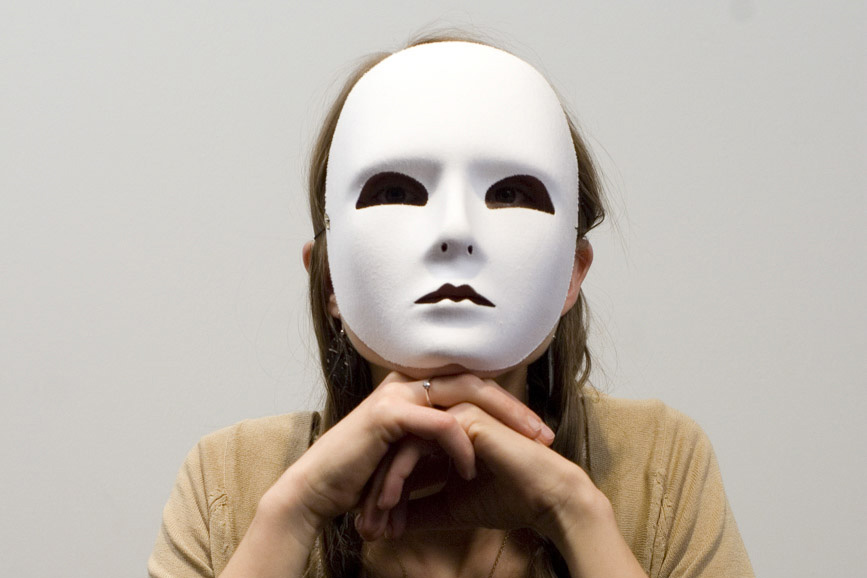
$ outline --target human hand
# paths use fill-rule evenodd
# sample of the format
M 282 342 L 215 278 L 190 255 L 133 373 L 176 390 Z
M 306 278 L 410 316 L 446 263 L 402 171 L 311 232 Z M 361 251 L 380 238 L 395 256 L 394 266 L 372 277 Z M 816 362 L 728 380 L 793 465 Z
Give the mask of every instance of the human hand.
M 473 481 L 452 479 L 438 492 L 426 498 L 409 500 L 408 483 L 429 446 L 409 437 L 394 451 L 392 458 L 380 466 L 364 504 L 362 525 L 359 529 L 365 539 L 374 540 L 389 530 L 391 537 L 398 538 L 408 528 L 486 527 L 508 529 L 529 526 L 557 541 L 565 531 L 565 527 L 580 518 L 587 520 L 606 516 L 609 502 L 580 467 L 556 453 L 538 440 L 522 435 L 477 405 L 463 402 L 445 410 L 457 419 L 472 441 L 480 473 Z
M 301 510 L 312 535 L 321 531 L 327 521 L 358 506 L 366 487 L 377 484 L 372 478 L 392 447 L 402 440 L 412 439 L 429 444 L 451 460 L 461 478 L 472 479 L 476 474 L 476 455 L 469 435 L 458 419 L 458 415 L 429 406 L 421 383 L 396 372 L 388 375 L 358 407 L 323 435 L 268 491 L 263 499 L 270 510 Z M 494 382 L 467 375 L 436 379 L 435 403 L 453 407 L 465 402 L 483 408 L 521 437 L 550 441 L 554 436 L 530 409 Z

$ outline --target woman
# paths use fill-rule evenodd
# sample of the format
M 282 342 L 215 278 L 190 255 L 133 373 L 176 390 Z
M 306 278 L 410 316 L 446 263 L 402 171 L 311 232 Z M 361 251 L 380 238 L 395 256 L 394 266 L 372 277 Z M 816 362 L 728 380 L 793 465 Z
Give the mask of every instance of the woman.
M 628 402 L 597 394 L 586 383 L 590 367 L 581 284 L 592 262 L 592 249 L 584 235 L 604 218 L 597 177 L 588 151 L 549 84 L 533 68 L 511 54 L 477 42 L 437 38 L 420 41 L 398 53 L 376 57 L 352 77 L 330 112 L 314 151 L 309 191 L 316 239 L 304 246 L 303 261 L 310 274 L 310 296 L 328 396 L 325 411 L 247 421 L 204 438 L 188 457 L 165 511 L 163 527 L 148 567 L 152 576 L 705 576 L 753 575 L 726 500 L 711 447 L 694 422 L 656 402 Z

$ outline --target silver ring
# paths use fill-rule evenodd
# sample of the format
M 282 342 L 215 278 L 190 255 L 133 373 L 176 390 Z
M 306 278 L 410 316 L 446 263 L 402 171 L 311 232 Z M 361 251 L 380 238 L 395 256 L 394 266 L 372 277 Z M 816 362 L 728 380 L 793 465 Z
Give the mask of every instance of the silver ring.
M 430 407 L 434 407 L 430 397 L 429 391 L 431 387 L 431 383 L 430 380 L 425 379 L 422 383 L 427 401 Z

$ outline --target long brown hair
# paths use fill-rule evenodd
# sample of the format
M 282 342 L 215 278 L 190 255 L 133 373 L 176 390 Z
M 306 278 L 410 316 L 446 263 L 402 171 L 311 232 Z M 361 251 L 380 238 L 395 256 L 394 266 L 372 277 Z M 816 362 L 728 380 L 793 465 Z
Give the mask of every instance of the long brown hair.
M 333 291 L 328 267 L 326 235 L 325 198 L 326 172 L 330 148 L 338 119 L 348 95 L 361 77 L 392 53 L 377 53 L 366 58 L 349 77 L 327 114 L 312 152 L 308 181 L 311 218 L 316 237 L 311 254 L 309 292 L 313 324 L 317 340 L 326 390 L 326 402 L 321 417 L 319 434 L 330 428 L 354 409 L 372 390 L 370 371 L 366 361 L 340 339 L 340 323 L 328 313 L 329 299 Z M 529 405 L 556 433 L 553 449 L 592 474 L 587 437 L 587 420 L 583 394 L 591 369 L 591 356 L 587 343 L 588 309 L 582 289 L 575 306 L 562 317 L 548 352 L 528 367 Z M 350 513 L 333 519 L 324 532 L 313 564 L 321 566 L 327 576 L 337 578 L 360 575 L 361 566 L 361 539 L 355 530 Z M 579 179 L 579 214 L 576 244 L 592 229 L 604 220 L 605 211 L 600 179 L 589 150 L 567 112 L 567 118 L 578 163 Z M 561 555 L 547 538 L 537 534 L 533 549 L 529 575 L 535 577 L 570 576 Z M 414 40 L 406 48 L 436 42 L 461 41 L 493 46 L 490 42 L 479 40 L 460 33 L 423 36 Z

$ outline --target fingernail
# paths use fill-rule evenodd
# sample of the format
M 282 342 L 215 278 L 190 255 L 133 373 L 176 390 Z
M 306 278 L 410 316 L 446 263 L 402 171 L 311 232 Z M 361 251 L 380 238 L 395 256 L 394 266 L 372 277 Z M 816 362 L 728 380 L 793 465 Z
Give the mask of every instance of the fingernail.
M 531 429 L 534 433 L 538 433 L 542 429 L 544 424 L 534 415 L 530 415 L 528 418 L 528 423 Z
M 555 434 L 551 428 L 544 424 L 542 424 L 542 430 L 540 435 L 545 441 L 550 443 L 555 438 Z

